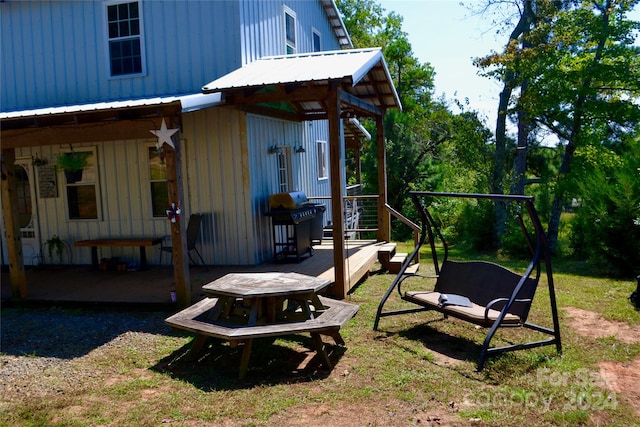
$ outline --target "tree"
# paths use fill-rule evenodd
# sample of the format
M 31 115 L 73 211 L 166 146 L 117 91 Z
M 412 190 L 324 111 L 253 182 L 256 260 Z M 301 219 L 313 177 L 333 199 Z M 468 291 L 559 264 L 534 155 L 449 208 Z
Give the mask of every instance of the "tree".
M 626 20 L 626 14 L 637 4 L 639 0 L 581 0 L 558 2 L 540 1 L 534 2 L 537 7 L 533 27 L 519 38 L 527 38 L 528 46 L 522 44 L 516 53 L 513 47 L 502 53 L 490 55 L 478 62 L 483 67 L 497 66 L 497 71 L 514 70 L 514 87 L 527 82 L 527 86 L 513 101 L 513 111 L 526 113 L 527 120 L 533 125 L 547 129 L 555 134 L 564 148 L 561 164 L 554 185 L 553 200 L 549 216 L 548 235 L 552 250 L 556 247 L 562 209 L 568 199 L 577 195 L 570 176 L 572 160 L 577 149 L 590 144 L 617 144 L 620 136 L 629 132 L 640 117 L 640 108 L 635 101 L 639 93 L 640 69 L 640 49 L 634 45 L 634 31 L 638 29 L 638 23 Z

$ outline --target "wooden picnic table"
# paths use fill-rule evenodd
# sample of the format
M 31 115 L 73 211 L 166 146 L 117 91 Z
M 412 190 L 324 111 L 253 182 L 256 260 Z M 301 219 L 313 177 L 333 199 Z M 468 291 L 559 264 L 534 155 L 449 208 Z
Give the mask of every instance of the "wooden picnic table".
M 314 349 L 325 366 L 331 370 L 331 364 L 320 335 L 332 336 L 336 344 L 345 345 L 339 331 L 340 327 L 357 313 L 359 306 L 319 296 L 318 293 L 330 284 L 330 280 L 294 273 L 270 272 L 268 273 L 230 273 L 202 287 L 202 291 L 207 297 L 194 305 L 166 319 L 166 323 L 173 327 L 197 333 L 190 352 L 195 357 L 201 352 L 209 337 L 214 337 L 228 340 L 232 346 L 243 342 L 244 347 L 241 359 L 239 377 L 243 378 L 247 371 L 253 338 L 271 337 L 304 332 L 310 332 Z
M 91 247 L 92 268 L 97 269 L 99 263 L 97 249 L 99 246 L 104 247 L 138 246 L 140 255 L 140 269 L 145 271 L 148 267 L 146 253 L 146 247 L 157 245 L 162 243 L 162 237 L 132 237 L 130 238 L 119 238 L 97 239 L 83 240 L 74 242 L 74 246 L 81 247 Z

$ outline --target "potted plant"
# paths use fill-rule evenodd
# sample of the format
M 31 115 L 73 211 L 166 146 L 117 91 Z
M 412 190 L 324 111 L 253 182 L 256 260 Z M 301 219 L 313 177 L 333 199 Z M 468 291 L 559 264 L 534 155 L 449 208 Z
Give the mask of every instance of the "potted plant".
M 63 170 L 68 183 L 74 183 L 82 180 L 82 171 L 88 165 L 91 154 L 90 152 L 67 152 L 58 154 L 56 161 L 56 166 L 59 170 Z
M 66 248 L 66 244 L 59 236 L 54 234 L 53 236 L 44 242 L 44 246 L 46 247 L 49 257 L 53 262 L 54 254 L 57 256 L 59 264 L 62 264 L 64 251 Z

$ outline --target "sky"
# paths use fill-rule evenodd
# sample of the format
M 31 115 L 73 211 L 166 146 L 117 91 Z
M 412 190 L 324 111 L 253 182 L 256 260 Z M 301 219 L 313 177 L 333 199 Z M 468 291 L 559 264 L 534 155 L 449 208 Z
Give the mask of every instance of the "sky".
M 480 2 L 466 2 L 451 0 L 377 0 L 385 10 L 385 14 L 394 11 L 403 17 L 403 29 L 408 35 L 414 54 L 421 63 L 429 62 L 434 68 L 436 73 L 435 80 L 435 96 L 445 95 L 446 100 L 458 99 L 464 102 L 467 98 L 471 109 L 476 110 L 488 119 L 487 124 L 491 129 L 495 122 L 500 83 L 478 75 L 479 69 L 472 64 L 473 58 L 489 54 L 492 50 L 500 51 L 508 36 L 498 36 L 491 26 L 489 18 L 476 15 L 469 9 L 480 4 Z M 456 108 L 452 103 L 452 111 L 457 112 Z
M 407 33 L 415 56 L 423 63 L 429 62 L 435 69 L 435 96 L 443 94 L 447 100 L 459 99 L 463 102 L 468 99 L 470 109 L 479 111 L 482 116 L 486 117 L 485 124 L 492 130 L 495 126 L 498 98 L 501 88 L 500 82 L 478 75 L 479 69 L 472 64 L 473 58 L 485 56 L 492 51 L 501 51 L 507 40 L 508 34 L 496 35 L 496 28 L 491 25 L 491 16 L 482 16 L 472 12 L 485 2 L 481 0 L 376 0 L 385 10 L 385 15 L 393 11 L 403 17 L 403 30 Z M 631 17 L 636 20 L 640 20 L 640 10 L 636 9 Z M 458 112 L 457 108 L 451 103 L 452 111 Z

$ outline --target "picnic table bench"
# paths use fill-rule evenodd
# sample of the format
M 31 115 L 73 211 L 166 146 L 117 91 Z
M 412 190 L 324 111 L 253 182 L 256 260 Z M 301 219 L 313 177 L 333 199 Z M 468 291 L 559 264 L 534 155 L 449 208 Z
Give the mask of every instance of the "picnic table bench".
M 140 255 L 140 269 L 144 270 L 148 268 L 146 253 L 146 247 L 157 245 L 162 243 L 162 237 L 132 237 L 130 238 L 114 238 L 96 239 L 82 240 L 74 242 L 74 246 L 79 247 L 91 247 L 91 253 L 92 267 L 97 270 L 99 263 L 97 249 L 99 247 L 115 247 L 138 246 Z
M 339 332 L 340 328 L 357 313 L 360 308 L 356 305 L 319 296 L 317 292 L 329 285 L 329 280 L 293 273 L 255 273 L 239 274 L 231 273 L 201 288 L 208 297 L 164 320 L 169 326 L 196 333 L 190 352 L 192 356 L 197 356 L 202 350 L 210 337 L 227 340 L 233 346 L 240 343 L 244 344 L 239 373 L 241 379 L 246 375 L 253 339 L 289 335 L 299 333 L 310 333 L 314 349 L 324 365 L 331 370 L 332 366 L 320 335 L 331 336 L 337 345 L 344 345 L 344 341 Z

